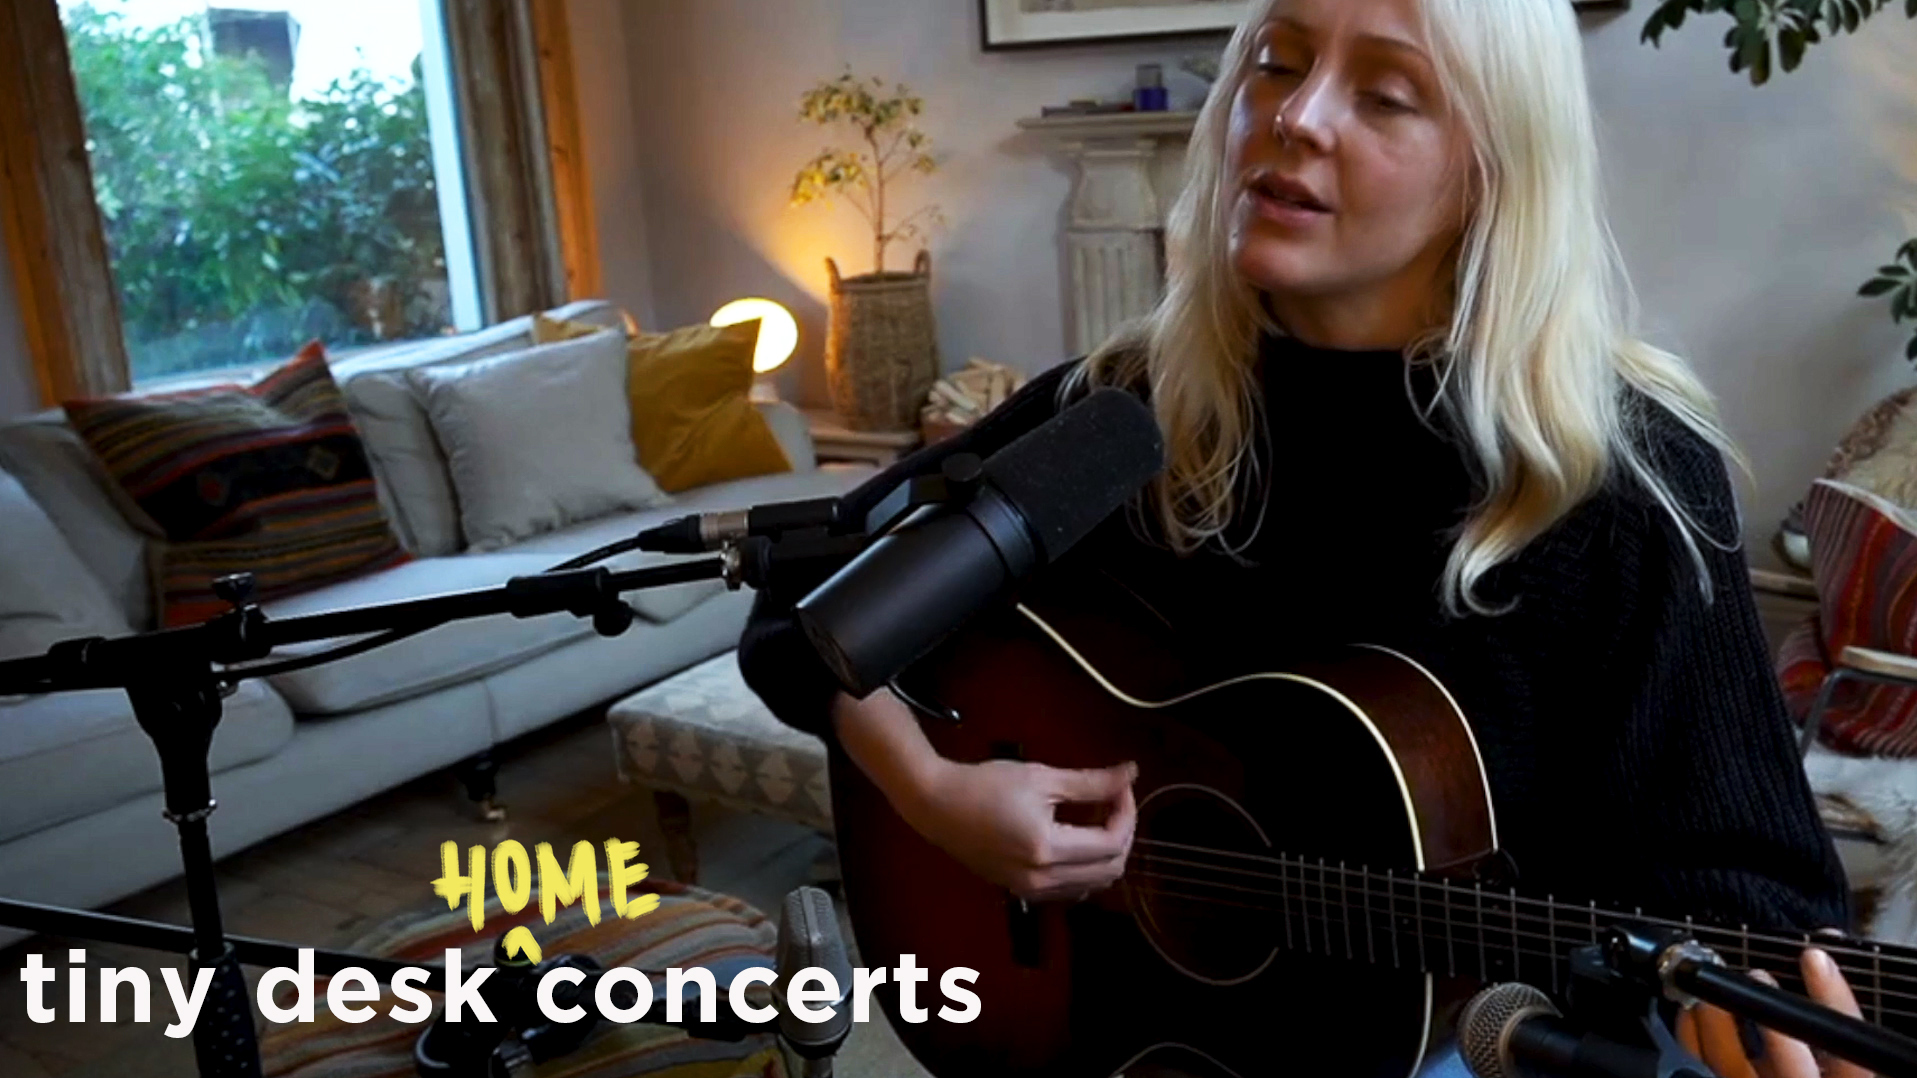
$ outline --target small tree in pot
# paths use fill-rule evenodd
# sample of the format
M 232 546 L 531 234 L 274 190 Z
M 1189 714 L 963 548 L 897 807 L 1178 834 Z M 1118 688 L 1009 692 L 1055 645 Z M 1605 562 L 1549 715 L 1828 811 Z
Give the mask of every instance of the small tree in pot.
M 849 72 L 806 91 L 801 100 L 801 119 L 854 132 L 860 145 L 850 150 L 830 146 L 800 169 L 791 188 L 791 201 L 796 207 L 837 196 L 855 206 L 873 231 L 873 273 L 843 278 L 834 259 L 826 260 L 832 288 L 826 363 L 835 410 L 854 429 L 893 430 L 913 427 L 925 396 L 938 375 L 939 363 L 929 289 L 929 255 L 921 248 L 912 273 L 887 273 L 886 253 L 895 244 L 922 240 L 942 220 L 936 204 L 900 214 L 894 197 L 899 180 L 935 171 L 929 138 L 915 124 L 925 105 L 902 84 L 888 89 L 882 79 L 862 79 Z

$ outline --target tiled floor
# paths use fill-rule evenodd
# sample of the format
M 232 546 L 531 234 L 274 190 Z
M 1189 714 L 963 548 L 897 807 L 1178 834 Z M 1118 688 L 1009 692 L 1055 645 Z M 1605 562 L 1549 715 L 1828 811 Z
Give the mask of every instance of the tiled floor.
M 229 932 L 324 946 L 342 946 L 393 913 L 434 899 L 428 882 L 439 874 L 439 844 L 450 839 L 464 846 L 518 839 L 528 845 L 543 840 L 562 850 L 577 840 L 635 839 L 655 872 L 669 874 L 648 794 L 620 783 L 613 768 L 610 733 L 597 720 L 555 727 L 506 751 L 499 772 L 500 799 L 510 811 L 507 822 L 481 822 L 449 773 L 431 776 L 255 847 L 220 863 L 220 892 Z M 140 1078 L 194 1075 L 191 1041 L 166 1039 L 160 1031 L 171 1015 L 157 971 L 169 960 L 153 952 L 41 937 L 0 952 L 0 1077 Z M 784 892 L 811 880 L 814 862 L 829 848 L 825 839 L 804 828 L 697 806 L 694 819 L 701 860 L 701 885 L 737 896 L 775 915 Z M 86 946 L 90 965 L 147 968 L 156 993 L 153 1024 L 35 1024 L 28 1020 L 20 971 L 29 952 L 42 953 L 48 965 L 64 966 L 69 946 Z M 856 1027 L 839 1058 L 839 1072 L 852 1078 L 910 1078 L 921 1073 L 882 1021 Z M 188 916 L 184 889 L 176 880 L 125 900 L 110 909 L 126 915 L 185 924 Z

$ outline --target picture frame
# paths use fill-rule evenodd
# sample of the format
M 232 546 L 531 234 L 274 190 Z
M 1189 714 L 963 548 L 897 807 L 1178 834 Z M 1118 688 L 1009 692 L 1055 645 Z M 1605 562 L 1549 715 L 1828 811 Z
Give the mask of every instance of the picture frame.
M 993 0 L 979 0 L 981 38 L 984 51 L 1001 51 L 1135 41 L 1196 35 L 1229 33 L 1248 14 L 1251 0 Z
M 1232 31 L 1251 9 L 1251 0 L 979 0 L 981 46 L 987 52 L 1009 51 L 1150 40 L 1201 35 L 1223 35 Z M 1570 0 L 1580 10 L 1621 9 L 1629 7 L 1629 0 Z

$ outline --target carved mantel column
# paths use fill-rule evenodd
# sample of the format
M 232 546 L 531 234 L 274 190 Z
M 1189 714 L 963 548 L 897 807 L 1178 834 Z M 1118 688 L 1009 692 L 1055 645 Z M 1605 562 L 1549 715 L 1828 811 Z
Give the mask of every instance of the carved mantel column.
M 1070 346 L 1074 352 L 1090 352 L 1125 322 L 1149 312 L 1161 293 L 1164 276 L 1162 239 L 1166 213 L 1175 197 L 1182 172 L 1184 152 L 1197 115 L 1193 112 L 1138 112 L 1091 115 L 1054 116 L 1019 120 L 1019 127 L 1049 137 L 1074 162 L 1076 174 L 1065 225 Z

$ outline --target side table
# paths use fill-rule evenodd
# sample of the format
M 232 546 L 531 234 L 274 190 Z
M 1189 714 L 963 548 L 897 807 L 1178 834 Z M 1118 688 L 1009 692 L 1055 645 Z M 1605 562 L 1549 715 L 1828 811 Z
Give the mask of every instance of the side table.
M 888 466 L 919 446 L 921 437 L 918 431 L 882 432 L 854 431 L 845 426 L 830 409 L 805 409 L 817 458 L 822 462 L 834 461 L 868 463 L 882 468 Z

